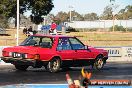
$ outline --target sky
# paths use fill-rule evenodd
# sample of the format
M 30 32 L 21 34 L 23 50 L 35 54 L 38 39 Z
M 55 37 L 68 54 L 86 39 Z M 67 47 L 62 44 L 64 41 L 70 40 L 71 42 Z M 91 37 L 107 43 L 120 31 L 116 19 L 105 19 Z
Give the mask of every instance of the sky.
M 92 13 L 93 12 L 99 14 L 97 15 L 101 15 L 103 12 L 105 7 L 112 4 L 113 2 L 113 0 L 110 4 L 110 0 L 53 0 L 54 7 L 51 11 L 50 13 L 55 15 L 59 12 L 61 11 L 65 12 L 69 12 L 70 10 L 74 10 L 80 14 L 83 15 L 88 13 Z M 132 0 L 115 0 L 114 4 L 118 6 L 118 8 L 114 10 L 115 14 L 121 9 L 125 8 L 125 6 L 130 5 L 132 5 Z M 29 11 L 25 13 L 25 17 L 26 15 L 27 17 L 30 16 L 31 12 Z M 70 8 L 71 7 L 73 8 Z
M 83 15 L 84 14 L 95 12 L 96 13 L 99 15 L 103 13 L 105 7 L 111 4 L 112 2 L 113 4 L 113 0 L 110 4 L 110 0 L 53 0 L 54 7 L 50 13 L 52 13 L 56 15 L 57 13 L 61 11 L 66 12 L 71 11 L 69 10 L 74 10 L 79 13 Z M 117 7 L 119 8 L 115 9 L 115 13 L 119 11 L 121 9 L 125 8 L 125 6 L 130 5 L 132 5 L 132 0 L 115 0 L 115 1 L 114 3 L 119 6 Z M 73 6 L 72 7 L 72 8 L 69 7 Z

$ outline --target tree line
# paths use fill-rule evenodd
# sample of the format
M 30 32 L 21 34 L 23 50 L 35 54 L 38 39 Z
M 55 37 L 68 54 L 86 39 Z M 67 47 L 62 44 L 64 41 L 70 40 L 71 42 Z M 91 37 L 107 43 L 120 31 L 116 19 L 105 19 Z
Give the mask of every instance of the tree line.
M 113 8 L 111 6 L 107 6 L 105 7 L 103 12 L 100 16 L 96 13 L 92 12 L 93 13 L 89 13 L 82 15 L 80 14 L 75 11 L 71 11 L 71 16 L 73 21 L 87 21 L 102 20 L 112 20 L 114 17 L 114 19 L 123 20 L 127 20 L 132 19 L 132 5 L 130 5 L 126 6 L 123 10 L 122 8 L 117 14 L 113 14 Z M 66 12 L 61 11 L 59 12 L 58 13 L 55 17 L 59 18 L 60 22 L 70 21 L 69 20 L 70 16 L 70 12 L 66 13 Z
M 31 15 L 30 16 L 31 22 L 35 23 L 36 24 L 41 24 L 39 23 L 43 22 L 44 18 L 43 16 L 45 16 L 50 13 L 50 11 L 54 8 L 53 1 L 54 0 L 19 0 L 20 10 L 20 14 L 24 14 L 27 11 L 31 11 Z M 103 20 L 112 20 L 113 18 L 113 16 L 120 20 L 125 20 L 132 19 L 132 5 L 130 5 L 126 6 L 123 10 L 122 8 L 117 14 L 113 15 L 113 7 L 109 6 L 107 6 L 105 7 L 103 12 L 100 16 L 96 13 L 92 12 L 93 13 L 88 13 L 83 15 L 78 13 L 79 12 L 73 11 L 71 11 L 71 14 L 72 20 L 77 21 L 87 21 L 100 20 L 98 19 Z M 10 18 L 15 18 L 16 20 L 17 16 L 16 18 L 17 7 L 16 9 L 17 5 L 16 4 L 17 0 L 0 0 L 0 23 L 6 27 L 9 25 L 7 24 Z M 57 15 L 51 14 L 56 20 L 57 18 L 58 23 L 63 23 L 61 22 L 69 21 L 70 17 L 70 12 L 66 12 L 60 11 Z M 16 21 L 15 22 L 16 24 Z

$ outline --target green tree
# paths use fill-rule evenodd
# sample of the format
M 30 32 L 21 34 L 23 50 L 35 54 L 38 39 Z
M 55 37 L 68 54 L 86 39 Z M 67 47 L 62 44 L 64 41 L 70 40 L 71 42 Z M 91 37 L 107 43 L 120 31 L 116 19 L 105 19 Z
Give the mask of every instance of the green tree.
M 7 28 L 8 26 L 8 20 L 2 15 L 0 15 L 0 28 Z
M 59 12 L 58 12 L 56 16 L 56 18 L 59 18 L 60 22 L 61 23 L 67 21 L 68 21 L 68 14 L 65 12 L 61 12 L 63 11 Z
M 100 17 L 101 20 L 112 20 L 113 16 L 112 13 L 113 11 L 111 6 L 106 6 L 104 9 L 103 13 Z
M 84 20 L 89 21 L 98 20 L 99 18 L 96 13 L 89 13 L 84 15 Z
M 38 24 L 43 21 L 43 20 L 42 16 L 45 15 L 46 15 L 51 11 L 54 6 L 52 2 L 52 0 L 21 0 L 19 1 L 20 5 L 20 14 L 22 14 L 27 11 L 30 10 L 31 12 L 31 21 L 36 24 Z M 7 19 L 11 17 L 16 18 L 16 14 L 17 8 L 16 9 L 17 5 L 17 1 L 16 3 L 17 0 L 0 0 L 0 14 L 1 14 L 7 18 Z
M 132 19 L 132 5 L 130 5 L 126 6 L 123 10 L 122 8 L 118 13 L 117 17 L 119 18 L 117 19 L 127 20 L 128 19 Z

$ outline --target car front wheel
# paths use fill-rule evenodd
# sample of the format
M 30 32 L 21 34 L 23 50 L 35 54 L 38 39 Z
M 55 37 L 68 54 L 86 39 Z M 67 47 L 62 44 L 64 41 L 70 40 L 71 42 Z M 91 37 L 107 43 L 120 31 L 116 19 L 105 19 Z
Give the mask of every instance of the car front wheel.
M 50 61 L 49 62 L 47 66 L 47 69 L 48 71 L 53 73 L 59 71 L 60 69 L 60 59 L 58 58 L 54 58 Z
M 103 56 L 102 57 L 101 55 L 97 57 L 94 64 L 95 69 L 100 70 L 102 69 L 104 65 L 104 61 Z
M 29 66 L 27 65 L 15 65 L 15 68 L 19 70 L 25 71 Z

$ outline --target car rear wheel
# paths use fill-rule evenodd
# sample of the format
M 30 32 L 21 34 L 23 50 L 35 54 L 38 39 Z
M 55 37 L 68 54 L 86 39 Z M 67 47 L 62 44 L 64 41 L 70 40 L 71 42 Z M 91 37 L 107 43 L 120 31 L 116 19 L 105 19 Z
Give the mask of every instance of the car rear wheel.
M 50 72 L 54 73 L 55 72 L 59 71 L 60 69 L 60 62 L 61 62 L 59 58 L 56 57 L 54 58 L 50 61 L 49 62 L 46 69 Z
M 99 55 L 96 59 L 94 65 L 95 69 L 100 70 L 104 67 L 104 61 L 103 56 Z
M 18 70 L 26 71 L 26 69 L 30 66 L 26 65 L 15 65 L 15 68 Z

